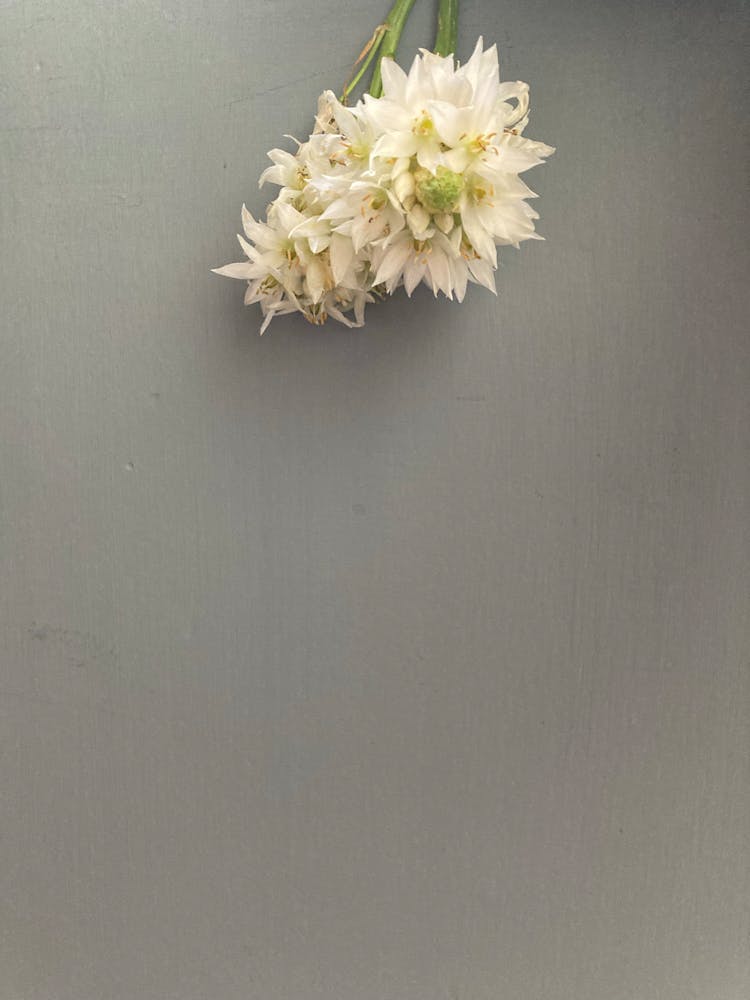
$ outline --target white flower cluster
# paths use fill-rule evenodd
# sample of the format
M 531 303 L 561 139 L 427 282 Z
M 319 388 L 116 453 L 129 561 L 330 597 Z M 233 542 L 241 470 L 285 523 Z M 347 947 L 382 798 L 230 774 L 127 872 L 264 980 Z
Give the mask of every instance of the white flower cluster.
M 281 186 L 276 200 L 268 207 L 266 222 L 256 221 L 243 205 L 242 220 L 246 238 L 238 237 L 248 260 L 218 268 L 217 273 L 248 281 L 245 303 L 260 303 L 264 316 L 261 334 L 274 316 L 299 310 L 313 324 L 321 324 L 330 316 L 349 326 L 363 325 L 365 304 L 403 286 L 409 295 L 422 280 L 435 292 L 462 301 L 469 281 L 495 290 L 496 247 L 536 237 L 533 221 L 539 216 L 524 200 L 536 196 L 518 175 L 555 151 L 551 146 L 521 137 L 528 120 L 528 86 L 522 82 L 500 82 L 496 46 L 484 50 L 481 38 L 465 66 L 422 49 L 407 74 L 391 59 L 382 60 L 383 97 L 365 96 L 355 107 L 344 107 L 329 90 L 320 97 L 314 133 L 292 154 L 276 148 L 268 154 L 273 163 L 259 179 Z

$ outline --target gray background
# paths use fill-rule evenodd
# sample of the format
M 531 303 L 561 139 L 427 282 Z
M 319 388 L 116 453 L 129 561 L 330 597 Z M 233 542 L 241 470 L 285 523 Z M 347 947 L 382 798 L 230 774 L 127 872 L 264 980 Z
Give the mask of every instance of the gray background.
M 259 340 L 257 311 L 242 308 L 242 285 L 212 276 L 208 268 L 235 259 L 240 203 L 263 210 L 255 179 L 283 133 L 308 130 L 318 90 L 342 85 L 354 54 L 388 5 L 367 0 L 159 2 L 2 3 L 2 230 L 0 761 L 0 1000 L 739 1000 L 750 994 L 748 935 L 747 410 L 749 355 L 743 332 L 746 217 L 740 46 L 744 17 L 731 3 L 463 1 L 460 54 L 466 57 L 479 31 L 500 44 L 504 77 L 531 83 L 532 135 L 559 147 L 549 164 L 531 173 L 547 241 L 503 252 L 499 299 L 473 287 L 463 308 L 422 294 L 373 308 L 362 332 L 283 319 Z M 405 52 L 432 39 L 432 5 L 421 1 L 405 38 Z

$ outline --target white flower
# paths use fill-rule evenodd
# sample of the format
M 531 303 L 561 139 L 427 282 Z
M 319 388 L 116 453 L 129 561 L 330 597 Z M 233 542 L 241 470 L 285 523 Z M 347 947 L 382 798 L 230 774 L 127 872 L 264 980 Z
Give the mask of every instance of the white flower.
M 306 172 L 304 162 L 287 151 L 280 149 L 271 149 L 267 155 L 273 161 L 273 166 L 267 168 L 262 172 L 258 184 L 262 187 L 267 181 L 285 187 L 290 190 L 299 192 L 304 189 L 306 182 Z
M 278 198 L 269 209 L 267 223 L 257 222 L 243 205 L 242 214 L 243 227 L 250 244 L 241 236 L 237 237 L 249 260 L 215 269 L 215 273 L 248 281 L 244 304 L 259 303 L 264 314 L 261 335 L 275 316 L 299 310 L 312 323 L 319 326 L 330 315 L 349 326 L 360 326 L 364 323 L 364 304 L 372 299 L 364 289 L 355 269 L 350 241 L 336 234 L 320 235 L 318 219 L 306 217 L 289 203 Z M 355 321 L 346 318 L 345 313 L 354 310 Z
M 539 163 L 554 151 L 550 146 L 523 138 L 520 133 L 528 121 L 528 86 L 523 83 L 500 83 L 496 46 L 484 51 L 481 38 L 468 64 L 457 67 L 452 60 L 424 51 L 416 57 L 407 74 L 389 59 L 382 62 L 383 98 L 364 97 L 358 113 L 382 132 L 371 155 L 371 169 L 377 173 L 382 162 L 393 162 L 392 191 L 401 202 L 414 243 L 412 258 L 403 259 L 409 240 L 386 240 L 383 260 L 378 253 L 378 275 L 403 273 L 407 287 L 421 270 L 433 291 L 446 289 L 442 256 L 454 254 L 450 270 L 451 281 L 445 294 L 459 291 L 467 278 L 495 290 L 491 272 L 497 265 L 496 245 L 519 245 L 522 240 L 541 237 L 533 231 L 537 213 L 524 200 L 536 196 L 517 174 Z M 423 247 L 440 251 L 431 265 Z M 397 257 L 399 266 L 392 267 L 388 255 Z M 447 243 L 437 238 L 441 233 L 452 237 Z
M 337 233 L 348 236 L 351 240 L 353 251 L 358 254 L 367 246 L 404 227 L 404 214 L 402 208 L 391 196 L 389 190 L 373 181 L 362 180 L 351 183 L 344 193 L 329 205 L 322 214 L 321 218 L 329 221 Z
M 425 239 L 416 239 L 410 231 L 403 231 L 376 248 L 372 262 L 377 270 L 374 280 L 375 286 L 383 284 L 390 294 L 403 283 L 406 293 L 410 296 L 418 284 L 423 281 L 437 294 L 441 291 L 449 298 L 456 297 L 459 301 L 463 300 L 469 275 L 467 264 L 454 240 L 450 240 L 441 232 L 434 232 Z
M 329 90 L 320 96 L 314 133 L 292 153 L 275 148 L 268 154 L 272 162 L 259 179 L 281 187 L 264 223 L 256 222 L 243 207 L 243 224 L 248 241 L 239 237 L 248 261 L 217 269 L 218 273 L 249 281 L 245 301 L 261 303 L 265 329 L 273 316 L 297 310 L 318 325 L 330 315 L 349 326 L 363 324 L 365 303 L 374 300 L 373 292 L 393 294 L 402 284 L 409 295 L 421 281 L 437 293 L 462 301 L 469 281 L 493 290 L 498 245 L 518 246 L 523 239 L 540 239 L 533 226 L 538 215 L 526 202 L 536 196 L 518 175 L 543 161 L 554 148 L 521 136 L 528 121 L 528 86 L 520 82 L 500 83 L 496 47 L 484 50 L 481 38 L 467 64 L 459 67 L 452 58 L 421 51 L 407 74 L 390 59 L 382 60 L 383 97 L 367 96 L 353 108 L 344 107 Z

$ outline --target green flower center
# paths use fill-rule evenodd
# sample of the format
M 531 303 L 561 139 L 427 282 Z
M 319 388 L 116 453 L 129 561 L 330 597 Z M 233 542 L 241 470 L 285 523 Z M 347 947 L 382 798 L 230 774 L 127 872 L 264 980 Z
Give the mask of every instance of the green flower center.
M 424 168 L 418 168 L 414 174 L 417 200 L 429 211 L 435 213 L 448 213 L 453 211 L 464 187 L 464 177 L 442 166 L 438 166 L 435 176 Z

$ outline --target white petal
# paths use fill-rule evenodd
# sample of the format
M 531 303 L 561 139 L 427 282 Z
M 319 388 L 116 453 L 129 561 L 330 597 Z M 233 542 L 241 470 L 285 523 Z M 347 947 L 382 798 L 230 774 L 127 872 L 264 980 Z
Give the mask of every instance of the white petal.
M 437 142 L 432 140 L 428 140 L 417 144 L 416 154 L 419 165 L 430 171 L 432 174 L 436 173 L 438 166 L 443 165 L 444 159 L 444 155 L 441 151 Z
M 518 174 L 543 162 L 543 158 L 550 155 L 554 152 L 554 148 L 542 143 L 529 140 L 522 137 L 505 134 L 491 148 L 495 153 L 497 168 L 501 172 Z
M 392 58 L 386 57 L 381 62 L 381 70 L 384 96 L 388 99 L 392 99 L 400 102 L 404 98 L 406 86 L 407 78 L 406 74 L 403 70 Z
M 373 283 L 375 285 L 388 282 L 400 275 L 405 263 L 412 252 L 411 242 L 408 240 L 404 240 L 388 249 L 380 265 Z
M 475 281 L 487 288 L 495 294 L 497 294 L 493 271 L 489 263 L 484 260 L 469 260 L 468 267 Z
M 327 207 L 320 217 L 321 220 L 343 219 L 350 218 L 356 211 L 351 205 L 349 199 L 343 197 L 335 200 L 330 204 Z
M 458 142 L 461 134 L 467 131 L 466 114 L 465 109 L 453 105 L 443 100 L 428 102 L 427 109 L 434 123 L 441 140 L 449 146 L 455 146 Z
M 311 235 L 309 239 L 310 250 L 315 254 L 318 254 L 325 250 L 330 244 L 330 236 L 326 235 Z
M 365 98 L 364 113 L 369 121 L 384 133 L 407 131 L 411 128 L 411 113 L 399 104 L 386 98 L 375 99 L 368 94 Z
M 292 206 L 284 202 L 277 200 L 274 204 L 280 226 L 287 234 L 296 226 L 306 221 L 306 217 Z
M 373 158 L 380 157 L 386 158 L 393 157 L 411 157 L 417 151 L 418 145 L 416 136 L 410 131 L 395 131 L 382 135 L 373 148 L 372 154 Z
M 333 277 L 335 283 L 340 284 L 343 280 L 354 256 L 354 247 L 351 239 L 347 237 L 334 233 L 331 238 L 330 251 L 330 258 Z
M 237 234 L 238 240 L 243 250 L 249 258 L 253 258 L 255 255 L 255 251 L 253 247 L 239 234 Z
M 520 80 L 515 82 L 507 82 L 500 84 L 497 94 L 498 101 L 505 102 L 512 100 L 516 100 L 516 107 L 506 104 L 505 113 L 505 127 L 511 127 L 525 117 L 529 104 L 529 86 Z
M 263 246 L 267 245 L 267 240 L 270 230 L 268 226 L 263 223 L 257 222 L 243 203 L 241 216 L 244 231 L 249 240 Z
M 461 173 L 466 169 L 469 164 L 471 157 L 467 149 L 463 146 L 459 146 L 455 148 L 447 151 L 443 153 L 444 164 L 447 168 L 457 173 Z
M 404 272 L 404 286 L 407 294 L 410 298 L 414 290 L 424 276 L 425 272 L 425 264 L 414 259 L 408 262 Z
M 482 225 L 481 219 L 475 205 L 468 201 L 461 210 L 461 221 L 466 234 L 474 249 L 481 257 L 489 261 L 492 265 L 496 267 L 496 250 L 494 242 Z
M 326 269 L 322 260 L 318 258 L 314 258 L 308 265 L 305 277 L 305 281 L 312 301 L 316 304 L 322 297 L 325 289 L 326 277 Z
M 432 282 L 432 286 L 434 294 L 439 290 L 443 292 L 447 297 L 452 299 L 452 292 L 450 276 L 450 269 L 445 255 L 438 250 L 428 257 L 428 268 Z
M 265 313 L 265 317 L 260 329 L 260 335 L 263 335 L 270 324 L 270 323 L 276 314 L 276 309 L 270 306 Z
M 222 267 L 212 269 L 213 273 L 237 279 L 247 280 L 253 276 L 251 272 L 252 264 L 249 262 L 239 262 L 226 265 Z
M 462 259 L 453 262 L 453 283 L 455 298 L 459 303 L 463 301 L 466 292 L 468 280 L 468 269 L 464 260 Z

